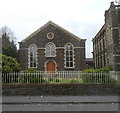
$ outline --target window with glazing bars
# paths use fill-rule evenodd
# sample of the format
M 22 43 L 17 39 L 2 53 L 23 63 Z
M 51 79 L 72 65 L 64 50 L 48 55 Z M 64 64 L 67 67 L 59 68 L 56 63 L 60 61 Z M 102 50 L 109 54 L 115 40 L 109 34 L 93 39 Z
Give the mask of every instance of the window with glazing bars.
M 36 68 L 37 66 L 37 47 L 35 45 L 31 45 L 29 49 L 29 53 L 30 57 L 29 55 L 30 59 L 29 66 L 31 68 Z
M 73 50 L 73 45 L 71 44 L 67 44 L 65 47 L 65 67 L 68 68 L 73 68 L 74 66 L 74 62 L 73 59 L 74 61 Z
M 55 45 L 52 43 L 48 43 L 46 46 L 46 57 L 55 57 L 56 56 L 56 52 Z

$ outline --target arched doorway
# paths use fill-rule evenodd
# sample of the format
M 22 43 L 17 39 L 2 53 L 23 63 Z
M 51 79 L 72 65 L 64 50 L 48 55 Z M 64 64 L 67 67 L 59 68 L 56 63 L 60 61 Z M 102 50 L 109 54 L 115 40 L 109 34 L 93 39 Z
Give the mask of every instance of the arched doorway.
M 55 72 L 56 70 L 56 66 L 55 62 L 51 61 L 48 61 L 46 64 L 46 71 L 48 71 Z

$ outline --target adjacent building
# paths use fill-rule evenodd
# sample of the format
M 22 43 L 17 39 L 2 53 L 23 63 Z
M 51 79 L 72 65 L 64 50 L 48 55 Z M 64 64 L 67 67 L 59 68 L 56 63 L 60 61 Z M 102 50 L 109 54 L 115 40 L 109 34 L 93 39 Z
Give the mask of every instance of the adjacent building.
M 105 11 L 105 23 L 97 34 L 93 39 L 92 42 L 93 40 L 93 58 L 95 66 L 95 68 L 101 68 L 105 66 L 109 66 L 110 67 L 114 70 L 116 71 L 120 71 L 120 5 L 115 5 L 112 1 L 109 9 Z
M 63 71 L 67 70 L 73 71 L 77 71 L 81 70 L 86 69 L 85 52 L 85 43 L 86 39 L 82 39 L 66 30 L 58 25 L 54 23 L 51 21 L 50 21 L 44 25 L 40 28 L 34 32 L 26 38 L 20 42 L 19 43 L 19 62 L 21 66 L 22 70 L 26 70 L 30 68 L 37 68 L 38 70 L 45 71 Z
M 93 58 L 86 58 L 86 61 L 87 69 L 92 68 L 94 68 L 94 65 Z

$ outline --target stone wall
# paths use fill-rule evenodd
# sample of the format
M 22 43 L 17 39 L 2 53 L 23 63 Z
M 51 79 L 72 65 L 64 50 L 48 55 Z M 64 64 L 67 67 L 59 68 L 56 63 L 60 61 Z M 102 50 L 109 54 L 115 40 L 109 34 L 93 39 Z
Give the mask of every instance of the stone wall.
M 120 71 L 120 59 L 119 61 L 120 57 L 119 38 L 119 33 L 120 35 L 119 31 L 120 17 L 120 4 L 119 6 L 114 4 L 114 2 L 111 2 L 110 8 L 106 11 L 105 12 L 105 24 L 103 26 L 93 39 L 93 55 L 95 64 L 95 68 L 101 68 L 105 66 L 107 66 L 111 67 L 114 71 Z
M 39 95 L 79 95 L 83 96 L 88 95 L 116 95 L 118 94 L 118 90 L 119 88 L 115 85 L 109 84 L 9 84 L 7 85 L 8 84 L 2 86 L 2 88 L 3 91 L 2 91 L 3 96 L 7 96 L 20 95 L 28 95 L 32 96 Z
M 35 44 L 37 47 L 38 69 L 38 70 L 45 71 L 45 63 L 48 61 L 55 61 L 58 67 L 57 66 L 57 70 L 61 71 L 70 70 L 71 69 L 66 68 L 64 66 L 65 59 L 64 54 L 65 56 L 64 49 L 65 45 L 68 43 L 72 43 L 74 47 L 75 63 L 75 68 L 72 68 L 71 70 L 77 71 L 86 69 L 85 54 L 85 39 L 81 39 L 68 32 L 65 31 L 67 30 L 64 30 L 56 25 L 48 24 L 45 28 L 45 25 L 43 30 L 43 28 L 37 33 L 34 34 L 36 35 L 30 36 L 24 41 L 20 42 L 19 57 L 19 62 L 21 65 L 22 70 L 27 70 L 28 68 L 28 53 L 29 47 L 31 44 Z M 51 42 L 55 44 L 56 48 L 56 57 L 45 57 L 46 44 L 51 43 Z M 47 35 L 50 32 L 52 32 L 54 35 L 53 39 L 49 39 L 48 40 Z

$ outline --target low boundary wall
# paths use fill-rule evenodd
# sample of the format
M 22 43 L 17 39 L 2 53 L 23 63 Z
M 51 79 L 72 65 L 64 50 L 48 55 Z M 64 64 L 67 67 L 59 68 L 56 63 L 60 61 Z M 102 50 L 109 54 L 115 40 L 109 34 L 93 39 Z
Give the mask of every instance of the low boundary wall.
M 120 87 L 118 88 L 117 86 L 113 84 L 3 84 L 2 87 L 2 95 L 4 96 L 25 95 L 35 96 L 40 95 L 80 95 L 82 96 L 89 95 L 87 96 L 92 95 L 118 95 L 118 89 L 119 89 L 120 89 Z

